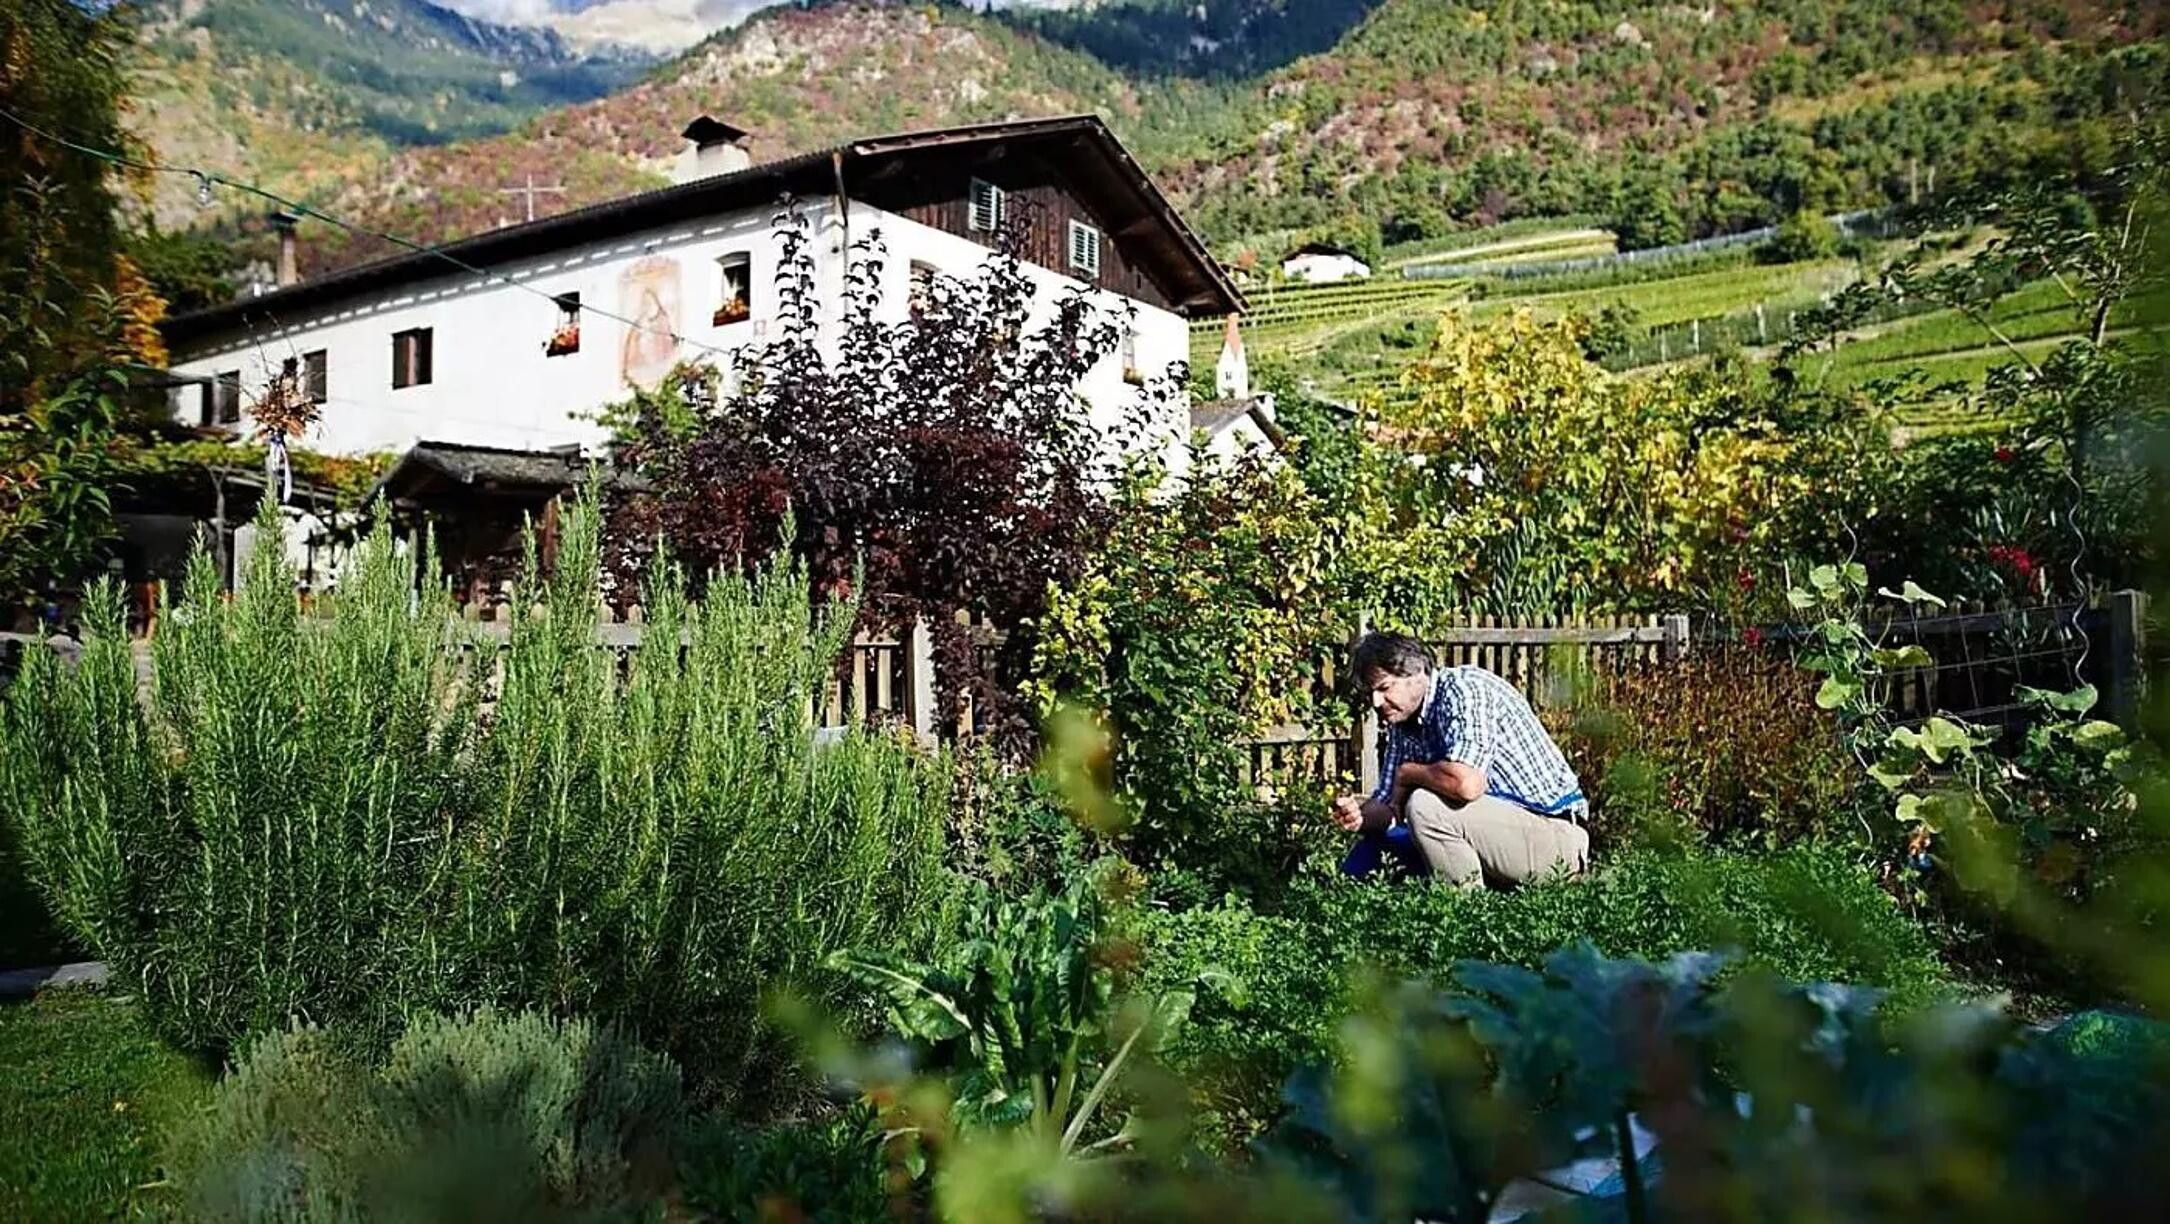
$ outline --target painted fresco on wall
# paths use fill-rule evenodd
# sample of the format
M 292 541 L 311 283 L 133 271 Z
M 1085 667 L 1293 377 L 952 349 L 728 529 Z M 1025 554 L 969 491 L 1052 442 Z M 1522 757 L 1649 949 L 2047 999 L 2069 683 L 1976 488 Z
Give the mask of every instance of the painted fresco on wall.
M 681 319 L 680 268 L 676 260 L 649 256 L 630 265 L 620 277 L 620 313 L 639 325 L 627 328 L 621 355 L 621 375 L 624 380 L 644 389 L 652 389 L 678 360 L 678 333 Z

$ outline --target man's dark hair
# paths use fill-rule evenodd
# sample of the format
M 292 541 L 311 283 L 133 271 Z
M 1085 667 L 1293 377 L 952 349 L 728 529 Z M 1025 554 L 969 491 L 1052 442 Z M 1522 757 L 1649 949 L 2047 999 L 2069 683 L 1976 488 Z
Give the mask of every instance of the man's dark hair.
M 1419 639 L 1400 634 L 1374 631 L 1365 634 L 1354 647 L 1351 657 L 1351 675 L 1360 684 L 1369 685 L 1374 675 L 1413 676 L 1431 671 L 1435 665 L 1434 655 L 1429 647 Z

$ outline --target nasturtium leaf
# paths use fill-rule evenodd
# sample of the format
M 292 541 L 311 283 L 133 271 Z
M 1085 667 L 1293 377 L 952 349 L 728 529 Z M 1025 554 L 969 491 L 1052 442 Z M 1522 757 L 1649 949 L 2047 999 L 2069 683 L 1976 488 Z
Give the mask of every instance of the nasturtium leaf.
M 1903 823 L 1916 823 L 1925 819 L 1922 811 L 1923 801 L 1921 795 L 1910 794 L 1899 797 L 1894 812 L 1896 819 Z
M 2095 686 L 2088 684 L 2067 692 L 2059 692 L 2019 685 L 2018 694 L 2021 700 L 2044 708 L 2078 715 L 2083 714 L 2095 706 L 2099 695 Z
M 2074 743 L 2096 750 L 2106 750 L 2121 745 L 2125 738 L 2123 730 L 2115 724 L 2101 720 L 2090 720 L 2080 725 L 2071 733 Z
M 1933 659 L 1925 648 L 1916 643 L 1897 648 L 1881 648 L 1872 652 L 1872 658 L 1880 667 L 1895 670 L 1933 666 Z
M 1868 770 L 1871 777 L 1889 791 L 1896 791 L 1908 782 L 1915 771 L 1913 762 L 1910 758 L 1897 754 L 1888 754 L 1869 765 Z
M 1906 580 L 1899 591 L 1895 592 L 1887 587 L 1879 588 L 1879 595 L 1900 600 L 1910 605 L 1924 604 L 1939 608 L 1947 607 L 1947 601 L 1940 597 L 1927 591 L 1912 580 Z
M 1861 686 L 1858 682 L 1844 680 L 1837 676 L 1828 676 L 1818 690 L 1814 700 L 1818 707 L 1827 710 L 1840 708 L 1860 692 Z

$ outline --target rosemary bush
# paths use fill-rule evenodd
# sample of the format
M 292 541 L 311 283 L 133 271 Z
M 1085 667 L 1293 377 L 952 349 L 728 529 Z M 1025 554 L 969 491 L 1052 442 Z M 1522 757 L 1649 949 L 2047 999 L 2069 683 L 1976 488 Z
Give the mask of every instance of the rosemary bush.
M 780 982 L 820 992 L 806 976 L 828 952 L 848 947 L 923 953 L 948 895 L 941 860 L 949 765 L 893 738 L 857 732 L 817 746 L 810 715 L 850 631 L 850 607 L 813 607 L 806 572 L 788 562 L 712 580 L 701 604 L 686 599 L 683 573 L 663 559 L 650 568 L 651 629 L 624 667 L 596 642 L 598 526 L 591 500 L 569 513 L 555 573 L 540 581 L 530 560 L 507 641 L 495 644 L 458 622 L 446 587 L 381 527 L 357 550 L 338 593 L 304 615 L 271 517 L 239 591 L 225 599 L 202 557 L 152 646 L 151 701 L 142 703 L 116 591 L 93 591 L 79 667 L 35 651 L 8 695 L 0 741 L 0 811 L 16 826 L 30 874 L 66 928 L 140 987 L 160 1028 L 185 1046 L 216 1051 L 299 1017 L 389 1040 L 408 1013 L 487 1004 L 617 1020 L 682 1057 L 699 1087 L 730 1091 L 764 1050 L 760 996 Z

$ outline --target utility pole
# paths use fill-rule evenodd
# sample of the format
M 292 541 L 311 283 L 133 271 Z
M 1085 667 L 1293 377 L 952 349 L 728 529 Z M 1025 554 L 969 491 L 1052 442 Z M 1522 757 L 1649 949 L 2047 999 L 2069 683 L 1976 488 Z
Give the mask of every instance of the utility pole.
M 535 198 L 538 194 L 562 194 L 567 190 L 561 185 L 539 187 L 534 184 L 532 172 L 525 176 L 525 186 L 498 190 L 498 194 L 523 196 L 525 206 L 525 220 L 530 223 L 536 219 Z

